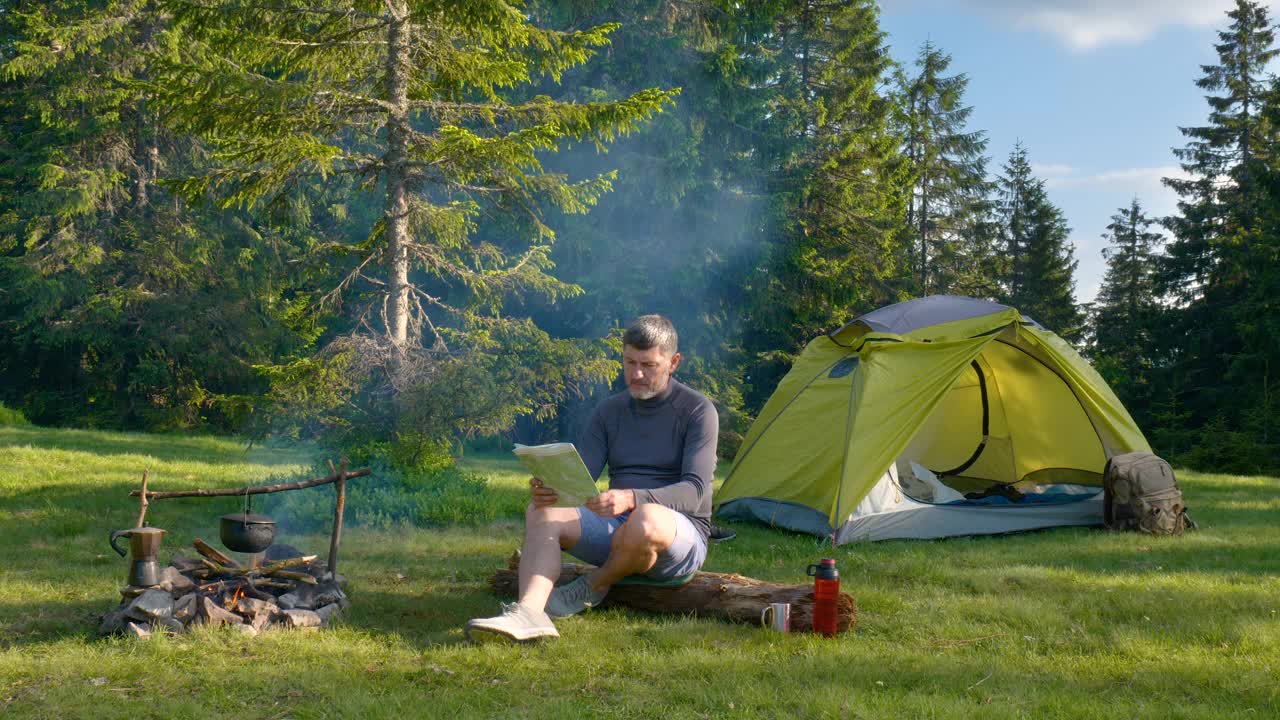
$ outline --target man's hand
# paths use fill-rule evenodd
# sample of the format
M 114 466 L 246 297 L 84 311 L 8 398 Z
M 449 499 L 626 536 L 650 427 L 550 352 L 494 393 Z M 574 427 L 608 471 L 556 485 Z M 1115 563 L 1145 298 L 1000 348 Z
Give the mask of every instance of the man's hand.
M 589 510 L 602 517 L 615 517 L 625 512 L 633 510 L 636 506 L 635 496 L 633 490 L 608 490 L 586 500 L 585 505 Z
M 529 479 L 531 490 L 532 501 L 535 507 L 539 508 L 553 506 L 558 500 L 558 495 L 554 489 L 544 487 L 543 482 L 537 477 Z

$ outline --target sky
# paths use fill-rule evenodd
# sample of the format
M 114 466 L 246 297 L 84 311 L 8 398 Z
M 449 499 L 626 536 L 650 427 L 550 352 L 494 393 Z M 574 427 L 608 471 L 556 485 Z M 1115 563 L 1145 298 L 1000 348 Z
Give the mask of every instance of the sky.
M 989 169 L 997 174 L 1017 141 L 1025 145 L 1036 176 L 1046 181 L 1050 200 L 1065 212 L 1078 259 L 1076 301 L 1089 302 L 1095 297 L 1106 268 L 1101 252 L 1109 219 L 1137 197 L 1152 218 L 1174 213 L 1177 197 L 1160 183 L 1161 177 L 1184 176 L 1171 149 L 1186 145 L 1178 127 L 1204 125 L 1209 111 L 1202 91 L 1194 85 L 1204 64 L 1216 64 L 1216 32 L 1226 28 L 1233 0 L 880 0 L 882 26 L 895 59 L 911 64 L 926 40 L 952 56 L 949 74 L 966 74 L 970 80 L 965 100 L 973 109 L 968 128 L 987 132 Z

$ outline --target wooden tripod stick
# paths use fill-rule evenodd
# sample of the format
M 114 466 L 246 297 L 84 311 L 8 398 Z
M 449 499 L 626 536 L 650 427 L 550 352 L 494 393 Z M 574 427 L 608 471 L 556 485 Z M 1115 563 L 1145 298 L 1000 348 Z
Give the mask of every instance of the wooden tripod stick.
M 138 528 L 144 527 L 145 517 L 149 508 L 148 489 L 149 469 L 144 469 L 141 485 L 140 500 L 140 509 L 137 520 L 134 526 Z
M 335 488 L 336 492 L 333 524 L 328 562 L 328 571 L 336 582 L 336 567 L 343 526 L 343 518 L 346 498 L 345 485 L 348 476 L 347 469 L 347 460 L 344 456 L 340 461 L 339 470 L 335 472 L 331 460 L 329 464 L 331 474 L 336 474 Z

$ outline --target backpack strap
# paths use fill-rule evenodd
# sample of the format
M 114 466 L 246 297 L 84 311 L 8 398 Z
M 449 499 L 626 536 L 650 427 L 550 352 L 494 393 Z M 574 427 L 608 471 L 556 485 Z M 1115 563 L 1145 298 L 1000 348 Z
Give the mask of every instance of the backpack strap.
M 1104 523 L 1108 528 L 1112 528 L 1115 520 L 1114 515 L 1114 491 L 1112 485 L 1111 471 L 1112 459 L 1108 458 L 1104 467 Z

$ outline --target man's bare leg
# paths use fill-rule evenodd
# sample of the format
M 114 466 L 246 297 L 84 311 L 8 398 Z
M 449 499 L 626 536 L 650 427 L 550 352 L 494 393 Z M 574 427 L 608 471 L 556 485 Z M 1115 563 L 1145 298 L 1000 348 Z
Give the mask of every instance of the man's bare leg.
M 561 550 L 573 548 L 580 538 L 581 530 L 577 508 L 537 507 L 530 504 L 526 511 L 526 530 L 519 568 L 519 603 L 542 612 L 561 570 Z
M 646 572 L 656 564 L 658 553 L 672 546 L 676 537 L 676 522 L 675 511 L 657 504 L 645 504 L 636 508 L 621 527 L 613 535 L 610 554 L 604 565 L 588 575 L 588 582 L 592 592 L 606 591 L 612 584 L 629 575 Z

